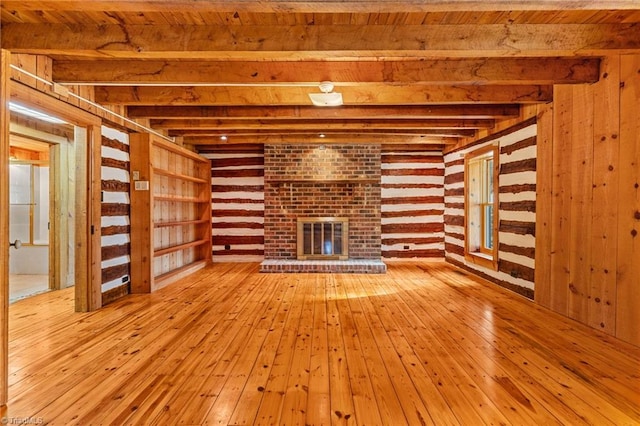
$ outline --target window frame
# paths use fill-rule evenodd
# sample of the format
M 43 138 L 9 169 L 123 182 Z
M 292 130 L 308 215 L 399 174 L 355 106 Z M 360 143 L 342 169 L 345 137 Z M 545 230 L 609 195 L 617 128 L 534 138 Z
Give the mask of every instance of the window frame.
M 29 231 L 28 241 L 21 241 L 23 246 L 49 246 L 50 242 L 49 235 L 50 231 L 49 227 L 46 231 L 47 235 L 47 240 L 35 239 L 34 235 L 36 231 L 35 219 L 36 213 L 36 208 L 39 200 L 36 193 L 36 184 L 35 180 L 36 174 L 36 168 L 46 167 L 50 170 L 49 160 L 27 160 L 22 159 L 18 160 L 11 160 L 9 165 L 18 165 L 29 166 L 29 173 L 30 177 L 29 186 L 29 203 L 14 203 L 10 201 L 9 207 L 16 206 L 22 206 L 27 205 L 29 208 Z M 50 224 L 50 206 L 45 210 L 48 224 Z M 50 178 L 50 174 L 49 176 L 47 190 L 51 193 Z M 12 237 L 10 241 L 14 241 Z
M 464 217 L 464 227 L 465 243 L 464 247 L 465 259 L 470 262 L 495 270 L 498 268 L 499 224 L 499 146 L 496 144 L 491 144 L 467 153 L 464 160 L 464 204 L 465 208 Z M 485 182 L 480 183 L 482 193 L 488 192 L 489 187 L 493 192 L 493 202 L 488 202 L 484 200 L 479 203 L 472 203 L 470 199 L 471 178 L 472 178 L 470 170 L 472 163 L 483 160 L 493 159 L 493 178 L 491 183 L 491 187 Z M 472 204 L 480 205 L 481 218 L 475 230 L 480 236 L 480 248 L 477 252 L 470 249 L 470 212 Z M 484 229 L 484 215 L 485 207 L 489 205 L 493 205 L 492 235 L 493 243 L 491 249 L 487 249 L 484 245 L 485 234 Z M 484 181 L 488 174 L 486 169 L 479 173 L 479 178 Z

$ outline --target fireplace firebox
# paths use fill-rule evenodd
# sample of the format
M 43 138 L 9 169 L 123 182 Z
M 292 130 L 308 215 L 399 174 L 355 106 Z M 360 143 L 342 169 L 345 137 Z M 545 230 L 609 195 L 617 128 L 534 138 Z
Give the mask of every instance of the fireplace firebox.
M 349 258 L 348 251 L 348 218 L 340 217 L 302 217 L 297 219 L 297 257 L 299 260 L 318 259 L 330 259 L 345 260 Z

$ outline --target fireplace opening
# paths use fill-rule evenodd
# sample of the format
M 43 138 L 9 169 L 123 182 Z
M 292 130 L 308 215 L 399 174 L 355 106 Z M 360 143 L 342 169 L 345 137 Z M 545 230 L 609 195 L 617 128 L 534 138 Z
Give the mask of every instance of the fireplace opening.
M 348 218 L 334 217 L 311 218 L 297 218 L 297 257 L 299 260 L 316 259 L 331 259 L 344 260 L 348 259 Z

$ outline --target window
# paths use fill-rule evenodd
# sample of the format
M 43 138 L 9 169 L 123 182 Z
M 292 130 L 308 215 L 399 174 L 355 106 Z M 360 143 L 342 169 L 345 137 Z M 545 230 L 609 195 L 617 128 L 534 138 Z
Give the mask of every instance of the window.
M 25 245 L 49 245 L 49 167 L 22 162 L 10 164 L 10 233 L 9 238 L 11 242 L 19 240 Z
M 467 260 L 493 269 L 497 269 L 498 223 L 498 146 L 488 146 L 469 153 L 465 158 L 465 256 Z

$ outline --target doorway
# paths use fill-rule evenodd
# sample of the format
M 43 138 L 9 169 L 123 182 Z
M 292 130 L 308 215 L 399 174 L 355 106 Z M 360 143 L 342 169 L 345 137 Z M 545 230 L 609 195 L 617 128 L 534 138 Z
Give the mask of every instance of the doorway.
M 11 101 L 10 144 L 9 171 L 10 175 L 9 237 L 11 245 L 9 253 L 9 303 L 40 293 L 74 286 L 74 254 L 73 245 L 75 216 L 73 210 L 75 204 L 73 187 L 75 166 L 74 141 L 77 130 L 74 126 L 41 110 L 36 110 Z
M 55 167 L 50 170 L 53 179 L 60 183 L 59 188 L 66 188 L 55 193 L 54 205 L 60 206 L 51 216 L 50 235 L 66 236 L 68 240 L 64 243 L 58 237 L 51 252 L 59 255 L 49 260 L 59 263 L 51 269 L 60 277 L 52 277 L 53 283 L 60 283 L 59 287 L 63 288 L 70 283 L 75 283 L 75 310 L 81 312 L 91 311 L 101 307 L 101 266 L 100 262 L 101 250 L 101 234 L 100 230 L 101 210 L 100 192 L 101 188 L 101 119 L 86 111 L 14 81 L 10 81 L 10 102 L 68 123 L 69 127 L 61 135 L 51 131 L 47 132 L 59 137 L 60 143 L 52 143 L 50 149 L 50 161 Z M 8 170 L 9 162 L 9 145 L 11 124 L 7 122 L 6 155 L 3 166 Z M 8 282 L 8 264 L 5 277 Z M 11 110 L 7 107 L 7 111 L 11 116 Z M 40 126 L 52 126 L 40 123 Z M 9 254 L 7 249 L 6 255 L 8 260 Z M 42 127 L 35 130 L 43 131 Z

